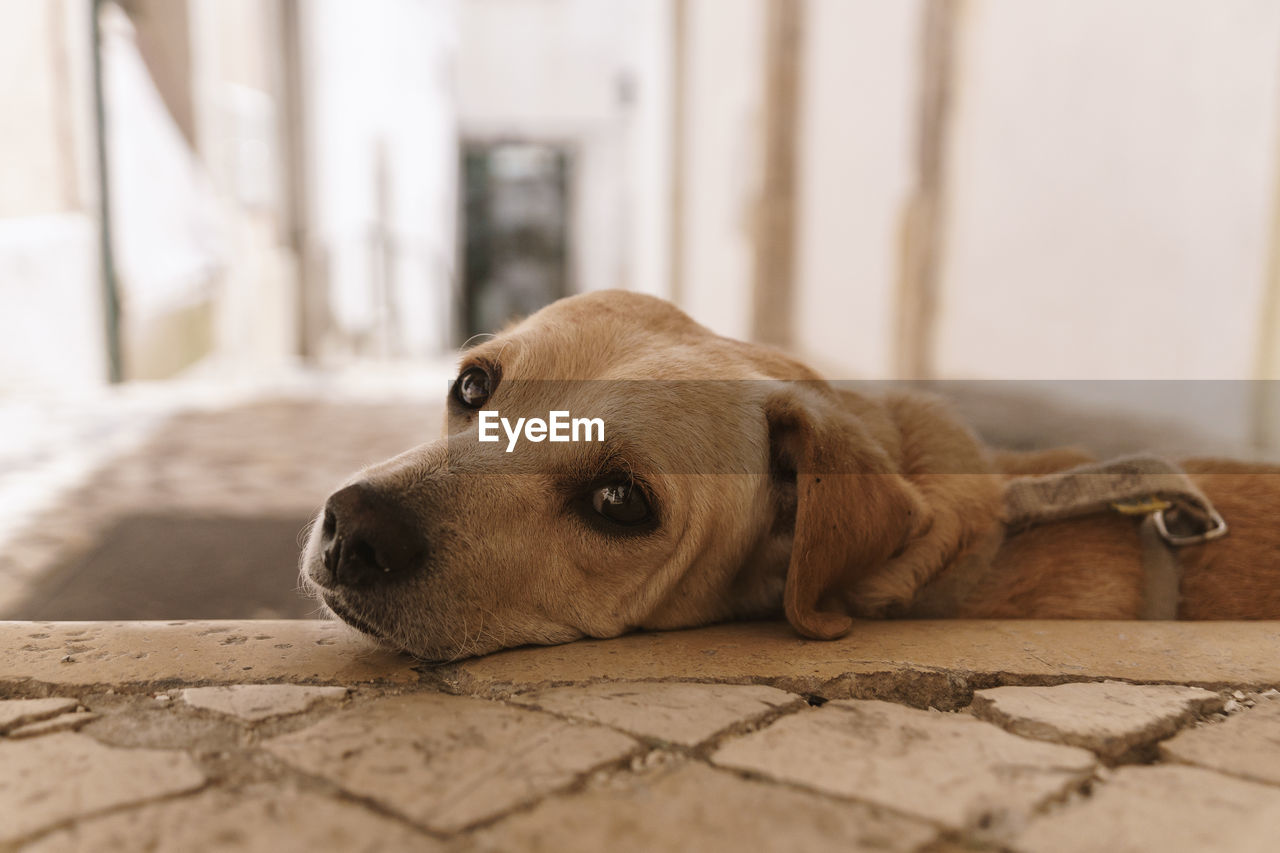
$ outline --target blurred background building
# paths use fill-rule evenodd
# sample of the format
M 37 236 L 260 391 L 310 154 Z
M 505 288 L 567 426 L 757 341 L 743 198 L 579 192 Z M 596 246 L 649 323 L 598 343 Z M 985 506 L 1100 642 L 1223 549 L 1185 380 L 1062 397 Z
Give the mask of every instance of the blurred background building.
M 1073 404 L 1178 419 L 1247 451 L 1280 450 L 1280 3 L 1275 0 L 203 0 L 0 0 L 0 401 L 97 392 L 114 380 L 195 380 L 233 385 L 341 371 L 372 377 L 379 367 L 415 365 L 442 381 L 460 344 L 560 296 L 600 288 L 628 288 L 667 297 L 718 332 L 792 348 L 836 378 L 1032 381 Z M 985 411 L 989 434 L 1053 441 L 1056 416 L 1009 394 Z M 15 421 L 28 438 L 51 432 L 42 413 Z M 0 465 L 30 455 L 9 430 Z
M 1280 102 L 1280 4 L 1272 0 L 899 0 L 0 0 L 0 117 L 6 154 L 0 208 L 0 388 L 101 383 L 114 369 L 126 379 L 166 378 L 198 364 L 257 375 L 285 364 L 442 357 L 468 337 L 568 293 L 610 286 L 670 297 L 715 330 L 800 349 L 841 375 L 910 378 L 1261 380 L 1280 374 L 1277 218 Z M 1261 406 L 1237 424 L 1257 437 L 1275 430 Z

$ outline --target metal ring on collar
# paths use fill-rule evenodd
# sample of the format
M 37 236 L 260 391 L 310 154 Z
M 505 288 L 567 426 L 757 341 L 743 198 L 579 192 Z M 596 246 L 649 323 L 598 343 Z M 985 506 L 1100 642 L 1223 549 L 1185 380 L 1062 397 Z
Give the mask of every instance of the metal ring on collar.
M 1174 535 L 1168 530 L 1164 516 L 1166 509 L 1160 509 L 1152 514 L 1156 530 L 1164 541 L 1172 546 L 1178 547 L 1203 543 L 1214 540 L 1226 535 L 1228 531 L 1228 525 L 1214 507 L 1208 507 L 1210 526 L 1205 530 L 1199 533 L 1188 535 Z

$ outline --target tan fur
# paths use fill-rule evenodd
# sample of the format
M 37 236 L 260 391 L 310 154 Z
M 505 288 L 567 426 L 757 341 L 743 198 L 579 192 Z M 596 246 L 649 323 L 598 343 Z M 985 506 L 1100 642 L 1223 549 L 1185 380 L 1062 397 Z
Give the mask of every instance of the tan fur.
M 429 544 L 429 557 L 411 576 L 389 587 L 358 590 L 327 586 L 315 530 L 303 556 L 303 575 L 347 619 L 388 643 L 433 660 L 488 652 L 502 647 L 783 614 L 805 636 L 831 639 L 850 630 L 853 618 L 909 615 L 925 590 L 941 588 L 955 566 L 981 560 L 981 582 L 968 595 L 941 604 L 945 617 L 1132 618 L 1139 612 L 1142 571 L 1136 520 L 1108 514 L 1045 525 L 1001 539 L 1002 486 L 1009 476 L 1052 473 L 1090 460 L 1088 453 L 1073 448 L 1030 454 L 988 450 L 934 398 L 908 394 L 868 395 L 833 389 L 804 365 L 777 351 L 715 336 L 661 299 L 609 291 L 562 300 L 465 354 L 463 367 L 480 363 L 501 377 L 491 403 L 505 415 L 543 415 L 552 408 L 605 417 L 611 431 L 607 445 L 528 443 L 515 453 L 477 441 L 475 412 L 450 409 L 443 438 L 364 471 L 359 477 L 412 513 Z M 1193 459 L 1185 467 L 1233 527 L 1226 539 L 1184 550 L 1183 618 L 1280 618 L 1280 469 Z M 598 471 L 622 468 L 651 487 L 660 518 L 655 530 L 643 536 L 604 536 L 567 508 L 571 496 Z

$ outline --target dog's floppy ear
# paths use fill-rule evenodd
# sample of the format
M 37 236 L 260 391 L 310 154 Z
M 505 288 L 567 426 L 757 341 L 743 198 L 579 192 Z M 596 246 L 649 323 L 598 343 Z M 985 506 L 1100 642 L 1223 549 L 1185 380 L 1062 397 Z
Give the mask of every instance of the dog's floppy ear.
M 885 450 L 875 442 L 860 419 L 823 383 L 799 383 L 771 396 L 765 405 L 774 464 L 788 480 L 794 471 L 796 504 L 792 551 L 784 591 L 785 615 L 800 634 L 815 639 L 834 639 L 848 632 L 853 622 L 838 594 L 854 580 L 875 570 L 901 549 L 927 522 L 927 510 L 921 495 L 897 470 Z

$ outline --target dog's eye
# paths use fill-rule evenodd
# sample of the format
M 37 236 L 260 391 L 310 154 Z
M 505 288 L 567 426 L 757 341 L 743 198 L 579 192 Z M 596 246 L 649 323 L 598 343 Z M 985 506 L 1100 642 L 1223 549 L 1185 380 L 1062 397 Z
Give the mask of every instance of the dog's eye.
M 597 513 L 612 522 L 623 525 L 638 525 L 648 521 L 652 518 L 651 508 L 642 490 L 632 482 L 624 481 L 603 486 L 594 490 L 591 496 L 592 506 Z
M 455 382 L 453 388 L 453 396 L 459 403 L 468 408 L 477 409 L 483 407 L 490 397 L 492 392 L 490 375 L 483 367 L 473 366 L 463 371 Z

